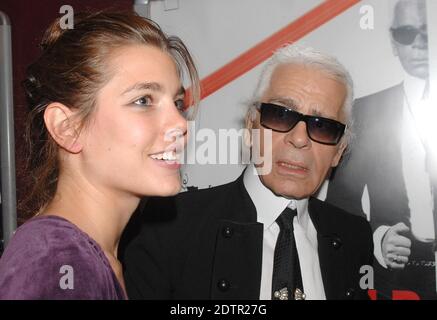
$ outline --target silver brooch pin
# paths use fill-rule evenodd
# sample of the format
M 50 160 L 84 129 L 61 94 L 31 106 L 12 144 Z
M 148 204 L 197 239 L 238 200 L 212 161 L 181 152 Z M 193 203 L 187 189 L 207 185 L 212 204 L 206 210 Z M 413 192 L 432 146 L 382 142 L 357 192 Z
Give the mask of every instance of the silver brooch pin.
M 274 298 L 281 300 L 288 300 L 288 290 L 286 287 L 279 290 L 280 291 L 275 291 L 274 294 Z
M 305 300 L 306 298 L 306 297 L 305 293 L 298 288 L 296 288 L 294 295 L 295 300 Z

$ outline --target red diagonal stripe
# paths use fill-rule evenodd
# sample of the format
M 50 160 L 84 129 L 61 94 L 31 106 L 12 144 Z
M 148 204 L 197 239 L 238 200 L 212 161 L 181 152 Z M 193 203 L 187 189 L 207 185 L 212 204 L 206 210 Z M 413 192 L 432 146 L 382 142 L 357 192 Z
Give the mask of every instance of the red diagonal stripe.
M 205 98 L 253 68 L 267 59 L 272 55 L 274 51 L 287 43 L 295 42 L 317 28 L 361 1 L 362 0 L 328 0 L 321 4 L 261 42 L 211 74 L 202 79 L 201 84 L 201 99 Z

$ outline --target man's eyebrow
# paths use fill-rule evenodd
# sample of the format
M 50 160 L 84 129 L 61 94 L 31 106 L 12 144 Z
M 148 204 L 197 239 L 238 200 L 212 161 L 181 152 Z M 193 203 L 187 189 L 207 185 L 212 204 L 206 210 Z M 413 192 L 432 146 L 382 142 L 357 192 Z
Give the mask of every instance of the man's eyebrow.
M 284 98 L 280 97 L 282 98 L 273 98 L 269 99 L 269 102 L 274 103 L 278 103 L 287 107 L 293 110 L 296 110 L 298 105 L 298 104 L 294 99 L 290 98 Z
M 311 109 L 311 114 L 314 116 L 321 117 L 338 121 L 337 116 L 329 114 L 330 115 L 321 112 L 320 109 L 314 108 Z
M 270 104 L 271 103 L 278 103 L 290 109 L 295 111 L 299 111 L 298 104 L 295 99 L 290 98 L 286 98 L 280 97 L 282 98 L 273 98 L 269 99 Z M 335 119 L 335 117 L 329 116 L 321 112 L 319 108 L 311 108 L 311 115 L 321 117 L 332 119 Z
M 162 86 L 158 83 L 154 82 L 139 82 L 141 83 L 136 83 L 128 88 L 121 94 L 124 95 L 132 91 L 144 90 L 161 91 L 163 90 Z

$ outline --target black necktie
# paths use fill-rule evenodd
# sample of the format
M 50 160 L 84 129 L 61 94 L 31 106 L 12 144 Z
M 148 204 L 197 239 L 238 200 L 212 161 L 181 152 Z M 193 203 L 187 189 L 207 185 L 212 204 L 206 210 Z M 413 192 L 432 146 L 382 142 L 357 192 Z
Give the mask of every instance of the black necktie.
M 303 288 L 301 275 L 298 255 L 293 230 L 293 220 L 297 213 L 298 212 L 287 207 L 281 214 L 276 221 L 280 228 L 280 230 L 276 244 L 274 254 L 274 259 L 272 283 L 272 299 L 277 300 L 300 300 L 305 299 L 305 295 L 303 293 Z

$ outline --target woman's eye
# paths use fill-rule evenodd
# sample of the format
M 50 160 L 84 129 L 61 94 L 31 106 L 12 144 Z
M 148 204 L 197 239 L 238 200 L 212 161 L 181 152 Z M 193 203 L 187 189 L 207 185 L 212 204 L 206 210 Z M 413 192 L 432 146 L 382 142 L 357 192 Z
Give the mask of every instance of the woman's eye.
M 179 99 L 174 102 L 176 107 L 179 111 L 184 111 L 185 109 L 185 104 L 184 99 Z
M 135 106 L 136 105 L 143 106 L 147 106 L 152 105 L 152 100 L 150 96 L 146 96 L 142 97 L 134 101 Z

